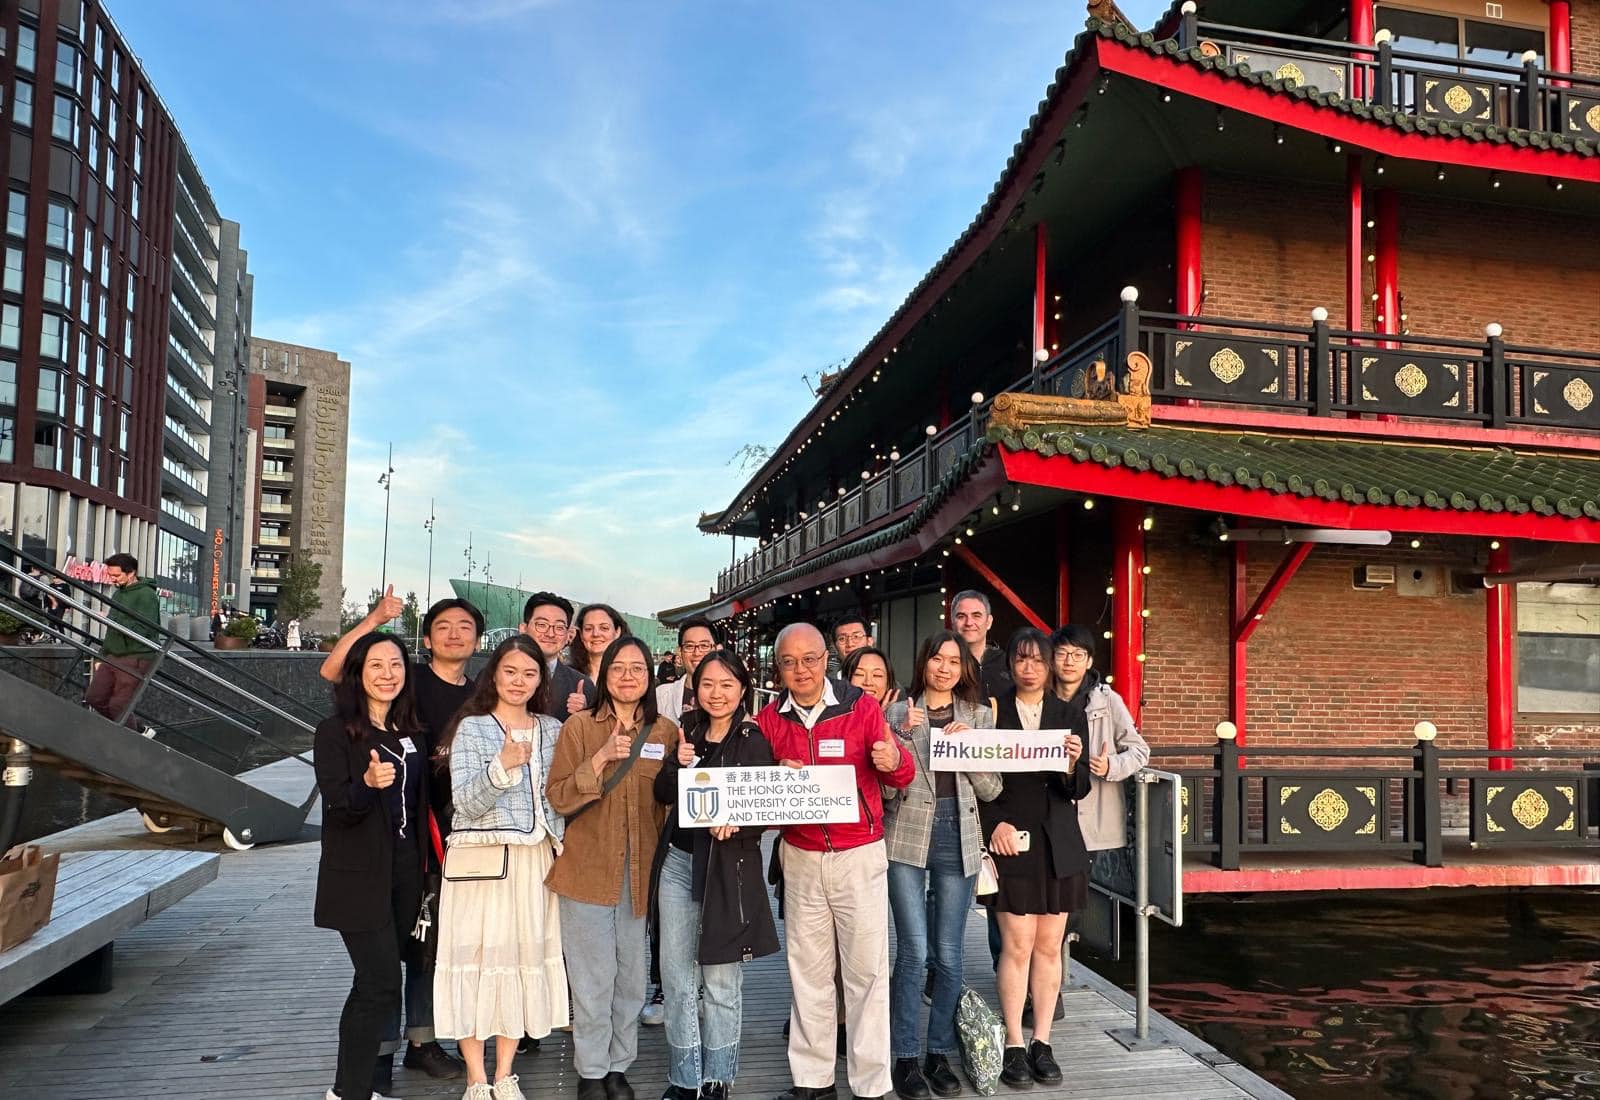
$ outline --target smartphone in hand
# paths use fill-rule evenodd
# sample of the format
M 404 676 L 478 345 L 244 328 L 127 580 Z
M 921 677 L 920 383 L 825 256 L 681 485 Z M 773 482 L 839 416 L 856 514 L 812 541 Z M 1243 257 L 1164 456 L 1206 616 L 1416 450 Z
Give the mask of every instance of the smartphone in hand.
M 1031 832 L 1026 830 L 1016 830 L 1015 845 L 1016 850 L 1019 854 L 1030 850 L 1031 846 Z

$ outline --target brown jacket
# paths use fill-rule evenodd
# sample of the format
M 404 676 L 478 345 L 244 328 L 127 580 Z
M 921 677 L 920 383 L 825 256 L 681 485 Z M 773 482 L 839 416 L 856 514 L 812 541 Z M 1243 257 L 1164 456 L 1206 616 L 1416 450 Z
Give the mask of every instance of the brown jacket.
M 616 906 L 620 901 L 623 859 L 626 853 L 634 916 L 646 916 L 652 863 L 666 809 L 653 798 L 653 781 L 667 755 L 675 751 L 678 728 L 666 718 L 658 718 L 626 779 L 602 799 L 601 786 L 621 764 L 613 761 L 598 775 L 591 759 L 611 735 L 617 720 L 608 707 L 574 713 L 562 727 L 549 774 L 546 793 L 551 807 L 568 818 L 563 850 L 545 881 L 555 893 L 572 900 L 597 905 Z M 574 818 L 575 812 L 599 799 L 599 804 Z M 645 754 L 656 752 L 651 746 L 661 746 L 660 755 L 653 759 Z

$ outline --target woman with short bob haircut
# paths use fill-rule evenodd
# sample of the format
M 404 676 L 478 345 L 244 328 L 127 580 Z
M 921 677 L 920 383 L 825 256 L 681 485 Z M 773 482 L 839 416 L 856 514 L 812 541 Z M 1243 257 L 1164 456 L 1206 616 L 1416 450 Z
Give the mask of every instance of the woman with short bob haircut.
M 634 1100 L 625 1072 L 636 1058 L 638 1020 L 647 978 L 645 929 L 651 868 L 665 812 L 653 795 L 653 780 L 679 739 L 677 725 L 657 714 L 652 656 L 640 638 L 620 637 L 606 649 L 599 668 L 595 706 L 572 715 L 562 727 L 546 787 L 551 807 L 568 818 L 562 849 L 546 882 L 560 897 L 561 929 L 573 1005 L 573 1045 L 579 1100 Z
M 354 982 L 340 1018 L 337 1071 L 327 1100 L 370 1100 L 398 1041 L 401 1006 L 401 961 L 409 952 L 421 904 L 427 843 L 428 765 L 421 748 L 423 730 L 415 714 L 409 658 L 403 640 L 388 633 L 372 633 L 355 641 L 333 686 L 334 714 L 320 722 L 314 735 L 313 764 L 324 811 L 314 916 L 315 925 L 340 932 L 354 968 Z
M 454 811 L 444 870 L 439 948 L 434 987 L 435 1027 L 440 1036 L 456 1039 L 467 1066 L 468 1085 L 462 1100 L 525 1100 L 512 1066 L 521 1037 L 541 1038 L 568 1019 L 567 979 L 563 959 L 557 898 L 543 883 L 562 844 L 564 821 L 550 805 L 544 788 L 561 725 L 547 714 L 549 681 L 542 652 L 527 635 L 513 635 L 496 647 L 471 696 L 442 736 L 439 751 L 449 757 Z M 473 880 L 455 872 L 463 860 L 496 859 L 504 873 Z M 495 1074 L 492 1092 L 485 1062 L 485 1043 L 492 1038 L 495 1046 Z
M 963 1088 L 949 1060 L 959 1055 L 954 1014 L 962 983 L 964 934 L 984 844 L 977 805 L 997 797 L 1001 789 L 1001 776 L 991 772 L 933 771 L 929 751 L 932 728 L 951 733 L 994 727 L 994 716 L 988 701 L 982 697 L 980 665 L 957 633 L 943 629 L 924 640 L 918 650 L 906 699 L 886 706 L 886 720 L 917 760 L 917 772 L 903 792 L 883 784 L 889 894 L 897 945 L 890 985 L 892 1082 L 902 1100 L 926 1100 L 930 1095 L 953 1096 Z M 924 1060 L 918 1061 L 924 1045 L 919 1030 L 923 983 L 931 948 L 933 978 Z
M 630 630 L 623 615 L 609 604 L 595 603 L 581 607 L 574 620 L 575 638 L 569 649 L 569 664 L 592 681 L 598 683 L 598 670 L 605 651 L 616 638 L 630 636 Z
M 761 852 L 762 828 L 725 825 L 706 828 L 682 828 L 677 810 L 679 774 L 683 768 L 767 767 L 775 763 L 770 744 L 744 706 L 753 682 L 741 659 L 727 649 L 715 649 L 701 659 L 692 675 L 691 692 L 696 706 L 683 717 L 682 740 L 654 779 L 654 798 L 668 810 L 655 863 L 655 901 L 669 1059 L 667 1100 L 729 1100 L 738 1062 L 742 1012 L 743 963 L 780 950 L 766 891 Z
M 856 650 L 843 662 L 841 673 L 844 679 L 861 688 L 879 702 L 880 706 L 887 706 L 899 696 L 899 690 L 894 670 L 883 651 L 873 646 L 867 646 Z
M 1086 903 L 1089 860 L 1080 830 L 1076 802 L 1090 792 L 1090 775 L 1082 749 L 1087 730 L 1082 704 L 1061 700 L 1054 690 L 1051 638 L 1039 629 L 1023 628 L 1012 637 L 1006 654 L 1014 685 L 998 697 L 995 728 L 1027 731 L 1062 730 L 1069 771 L 1004 772 L 1000 795 L 978 808 L 999 879 L 999 890 L 985 899 L 996 915 L 1002 945 L 997 964 L 997 984 L 1006 1037 L 1001 1080 L 1014 1089 L 1059 1084 L 1063 1078 L 1048 1041 L 1061 981 L 1061 949 L 1069 913 Z M 1022 1019 L 1024 1003 L 1030 992 L 1034 1006 L 1032 1043 L 1023 1046 Z

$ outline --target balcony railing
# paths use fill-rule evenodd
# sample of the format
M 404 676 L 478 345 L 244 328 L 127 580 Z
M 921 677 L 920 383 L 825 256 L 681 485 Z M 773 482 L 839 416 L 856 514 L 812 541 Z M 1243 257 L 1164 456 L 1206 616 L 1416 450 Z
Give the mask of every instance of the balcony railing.
M 164 419 L 166 428 L 178 438 L 188 445 L 203 459 L 209 459 L 209 442 L 206 438 L 193 435 L 183 424 L 170 415 L 166 415 Z
M 283 451 L 293 451 L 295 448 L 295 440 L 291 438 L 282 438 L 267 436 L 261 440 L 265 448 Z
M 260 505 L 260 510 L 263 515 L 292 515 L 292 505 L 264 502 Z
M 1600 353 L 1507 344 L 1498 325 L 1488 325 L 1484 341 L 1334 329 L 1322 318 L 1302 327 L 1234 319 L 1141 312 L 1135 297 L 1113 318 L 1008 387 L 1006 391 L 1081 397 L 1089 365 L 1103 357 L 1119 377 L 1127 351 L 1140 350 L 1152 359 L 1151 393 L 1157 404 L 1194 401 L 1302 416 L 1347 419 L 1351 414 L 1368 413 L 1462 422 L 1493 429 L 1512 427 L 1600 433 Z M 907 515 L 979 440 L 987 426 L 990 397 L 903 454 L 893 450 L 889 461 L 812 512 L 809 508 L 785 530 L 718 575 L 716 595 L 734 592 Z
M 264 416 L 269 419 L 283 419 L 292 420 L 296 418 L 296 409 L 292 406 L 268 404 L 264 406 Z
M 1388 40 L 1369 45 L 1260 31 L 1256 29 L 1200 22 L 1186 15 L 1178 28 L 1178 45 L 1220 55 L 1230 64 L 1246 64 L 1250 70 L 1389 112 L 1477 129 L 1519 128 L 1600 142 L 1600 77 L 1543 70 L 1533 61 L 1512 65 L 1394 50 Z
M 169 393 L 176 397 L 184 404 L 204 420 L 209 421 L 209 414 L 201 405 L 196 397 L 179 381 L 169 373 L 167 377 L 167 388 Z
M 184 347 L 173 332 L 169 328 L 169 350 L 178 358 L 192 369 L 197 377 L 202 380 L 205 386 L 209 388 L 213 385 L 213 377 L 211 367 L 195 359 L 191 353 Z
M 197 529 L 204 529 L 205 525 L 204 521 L 200 515 L 186 508 L 179 502 L 171 498 L 163 496 L 161 500 L 161 507 L 164 512 Z

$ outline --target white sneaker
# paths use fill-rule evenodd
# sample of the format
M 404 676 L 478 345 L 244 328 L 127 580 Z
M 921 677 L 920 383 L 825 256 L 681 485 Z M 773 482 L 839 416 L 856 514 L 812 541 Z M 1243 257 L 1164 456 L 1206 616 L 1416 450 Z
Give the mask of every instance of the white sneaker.
M 510 1075 L 494 1083 L 492 1090 L 486 1095 L 494 1100 L 527 1100 L 518 1083 L 519 1079 L 517 1075 Z M 467 1100 L 483 1100 L 479 1097 L 472 1097 Z
M 462 1100 L 493 1100 L 496 1094 L 487 1083 L 469 1084 L 463 1095 Z M 521 1097 L 520 1091 L 516 1091 L 515 1095 Z M 508 1079 L 515 1082 L 516 1077 Z M 513 1084 L 513 1089 L 517 1087 Z
M 141 736 L 146 739 L 154 739 L 158 732 L 155 726 L 146 726 L 142 731 Z
M 324 1100 L 342 1100 L 341 1096 L 332 1088 L 326 1089 Z M 397 1100 L 375 1091 L 371 1093 L 372 1100 Z
M 661 987 L 656 986 L 651 997 L 642 1008 L 639 1019 L 641 1024 L 648 1026 L 660 1026 L 664 1024 L 664 996 Z

